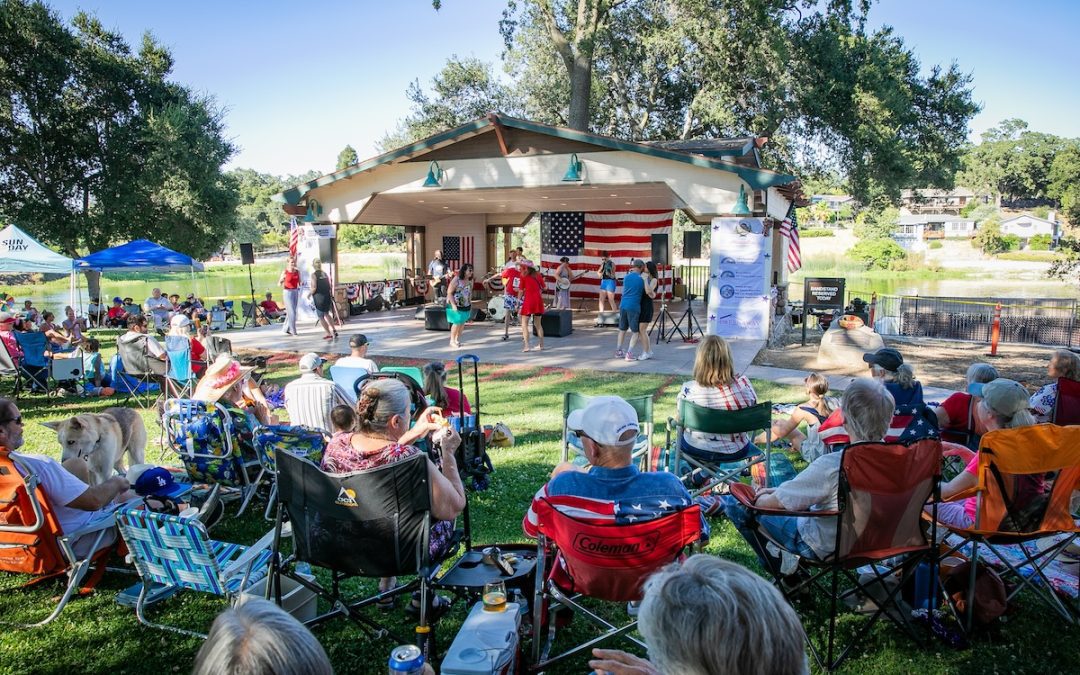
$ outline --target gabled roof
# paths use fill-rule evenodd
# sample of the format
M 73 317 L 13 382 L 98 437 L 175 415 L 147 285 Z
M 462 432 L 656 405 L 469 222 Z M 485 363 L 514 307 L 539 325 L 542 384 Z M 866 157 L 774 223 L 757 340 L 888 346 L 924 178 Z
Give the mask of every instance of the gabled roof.
M 1026 212 L 1002 220 L 1002 225 L 1021 219 L 1025 219 L 1043 223 L 1054 226 L 1057 223 L 1048 219 L 1039 217 Z
M 695 154 L 713 158 L 736 157 L 747 155 L 753 151 L 757 142 L 757 137 L 741 137 L 737 138 L 645 141 L 641 144 L 666 149 Z
M 757 168 L 742 166 L 729 161 L 708 157 L 696 152 L 660 147 L 654 144 L 634 142 L 566 128 L 552 126 L 492 113 L 485 117 L 434 135 L 288 189 L 273 198 L 278 201 L 296 206 L 310 191 L 383 165 L 412 161 L 420 156 L 484 133 L 497 133 L 502 144 L 502 131 L 507 128 L 525 131 L 584 146 L 579 152 L 592 151 L 627 151 L 712 169 L 735 173 L 755 191 L 796 181 L 794 176 Z

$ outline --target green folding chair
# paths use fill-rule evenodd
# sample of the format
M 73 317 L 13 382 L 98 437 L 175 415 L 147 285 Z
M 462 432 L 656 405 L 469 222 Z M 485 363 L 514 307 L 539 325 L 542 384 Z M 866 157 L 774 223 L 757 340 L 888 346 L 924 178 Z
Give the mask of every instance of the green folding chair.
M 419 367 L 411 366 L 386 366 L 380 368 L 380 372 L 396 372 L 407 375 L 414 380 L 423 388 L 423 377 L 421 369 Z
M 734 479 L 755 464 L 764 461 L 766 466 L 765 483 L 769 486 L 768 469 L 770 462 L 771 446 L 772 402 L 763 402 L 751 407 L 738 410 L 728 410 L 708 408 L 685 400 L 679 400 L 676 417 L 668 419 L 666 445 L 674 459 L 672 468 L 690 488 L 693 495 L 706 493 L 721 483 Z M 708 434 L 727 435 L 748 433 L 752 439 L 760 432 L 764 432 L 766 439 L 764 455 L 752 443 L 737 453 L 724 455 L 713 462 L 683 452 L 680 441 L 685 431 L 694 431 Z M 691 487 L 692 477 L 695 472 L 706 477 L 704 483 L 696 487 Z
M 633 459 L 637 461 L 641 470 L 647 470 L 654 428 L 654 404 L 652 394 L 623 399 L 633 407 L 637 414 L 639 426 L 639 434 L 633 449 Z M 580 441 L 567 427 L 567 420 L 572 411 L 585 408 L 595 396 L 588 396 L 575 392 L 566 392 L 564 396 L 562 442 L 562 462 L 570 461 L 571 449 L 575 455 L 583 460 L 584 456 Z

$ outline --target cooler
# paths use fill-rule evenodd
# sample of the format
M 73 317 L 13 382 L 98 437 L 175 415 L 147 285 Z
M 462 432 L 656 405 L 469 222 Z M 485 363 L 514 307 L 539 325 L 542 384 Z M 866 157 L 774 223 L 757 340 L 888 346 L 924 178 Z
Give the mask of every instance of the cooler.
M 490 612 L 483 610 L 483 602 L 476 602 L 454 640 L 441 664 L 441 675 L 508 675 L 515 672 L 518 647 L 518 631 L 520 627 L 519 604 L 508 602 L 504 612 Z

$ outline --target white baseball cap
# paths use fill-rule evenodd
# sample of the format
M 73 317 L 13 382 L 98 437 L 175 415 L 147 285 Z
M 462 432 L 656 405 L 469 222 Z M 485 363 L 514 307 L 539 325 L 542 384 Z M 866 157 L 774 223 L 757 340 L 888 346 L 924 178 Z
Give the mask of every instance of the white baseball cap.
M 306 353 L 299 361 L 299 368 L 300 372 L 313 372 L 321 366 L 326 361 L 315 353 Z
M 585 408 L 572 411 L 566 420 L 569 430 L 580 431 L 601 445 L 615 446 L 628 442 L 619 439 L 630 429 L 637 433 L 639 429 L 636 412 L 633 407 L 620 397 L 614 396 L 600 396 L 592 399 Z

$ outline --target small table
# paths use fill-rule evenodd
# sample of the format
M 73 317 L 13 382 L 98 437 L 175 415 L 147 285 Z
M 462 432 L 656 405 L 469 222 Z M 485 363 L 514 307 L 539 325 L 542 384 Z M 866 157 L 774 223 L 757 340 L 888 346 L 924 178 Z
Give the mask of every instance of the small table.
M 500 580 L 505 582 L 507 589 L 516 588 L 526 597 L 531 598 L 534 590 L 536 561 L 536 546 L 527 544 L 497 545 L 503 555 L 511 554 L 517 558 L 512 565 L 515 574 L 505 577 L 495 565 L 483 562 L 482 550 L 491 545 L 473 547 L 464 553 L 454 565 L 434 581 L 433 588 L 449 590 L 462 595 L 480 595 L 486 583 Z

